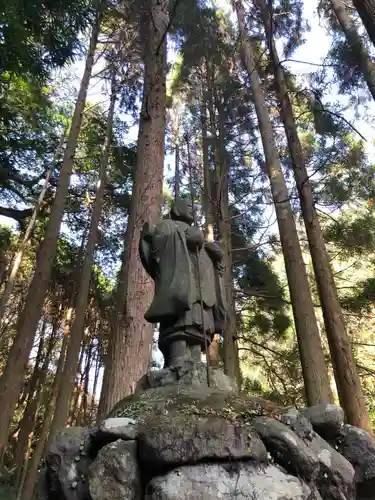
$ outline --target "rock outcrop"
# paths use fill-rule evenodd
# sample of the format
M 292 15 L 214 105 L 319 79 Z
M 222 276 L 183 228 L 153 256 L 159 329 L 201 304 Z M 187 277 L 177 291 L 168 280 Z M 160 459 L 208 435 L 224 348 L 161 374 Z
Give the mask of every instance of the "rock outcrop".
M 375 445 L 372 438 L 366 432 L 344 424 L 344 415 L 341 408 L 331 405 L 322 405 L 301 410 L 281 408 L 268 401 L 238 393 L 221 370 L 211 370 L 211 387 L 206 386 L 205 365 L 187 361 L 180 366 L 153 372 L 141 380 L 134 395 L 122 400 L 99 427 L 94 429 L 70 428 L 59 434 L 49 450 L 39 483 L 44 488 L 39 497 L 51 500 L 215 500 L 221 499 L 282 500 L 368 500 L 375 497 Z

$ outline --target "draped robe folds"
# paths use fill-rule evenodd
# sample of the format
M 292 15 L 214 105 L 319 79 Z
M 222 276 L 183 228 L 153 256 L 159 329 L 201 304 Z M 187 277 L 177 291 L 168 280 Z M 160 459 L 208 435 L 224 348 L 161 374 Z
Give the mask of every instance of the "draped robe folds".
M 185 340 L 190 344 L 201 344 L 203 349 L 205 341 L 202 323 L 202 313 L 200 303 L 200 290 L 201 288 L 204 310 L 204 327 L 209 345 L 214 332 L 220 333 L 224 325 L 225 317 L 225 308 L 224 291 L 221 276 L 205 245 L 198 251 L 200 280 L 199 289 L 197 254 L 191 242 L 198 240 L 204 241 L 203 234 L 199 229 L 192 227 L 185 222 L 169 219 L 163 219 L 152 229 L 147 226 L 142 231 L 139 248 L 142 264 L 155 283 L 155 292 L 153 300 L 144 317 L 149 323 L 160 323 L 159 346 L 164 355 L 167 350 L 168 344 L 175 340 Z

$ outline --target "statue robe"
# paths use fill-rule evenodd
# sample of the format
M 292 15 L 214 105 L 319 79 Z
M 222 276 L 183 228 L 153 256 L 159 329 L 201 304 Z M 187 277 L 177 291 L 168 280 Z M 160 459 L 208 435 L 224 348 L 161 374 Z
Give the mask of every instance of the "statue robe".
M 203 245 L 204 241 L 203 233 L 198 229 L 184 222 L 170 219 L 163 219 L 152 229 L 145 227 L 142 233 L 139 246 L 141 260 L 147 272 L 155 282 L 155 292 L 153 300 L 145 315 L 147 321 L 153 323 L 160 323 L 159 345 L 163 351 L 162 345 L 174 339 L 181 338 L 190 343 L 200 343 L 204 345 L 204 337 L 202 323 L 202 313 L 200 305 L 200 292 L 198 280 L 197 257 L 194 241 L 199 241 L 202 247 L 198 252 L 201 290 L 204 308 L 204 330 L 208 334 L 210 343 L 212 334 L 216 332 L 215 323 L 222 328 L 225 311 L 225 303 L 223 293 L 223 288 L 220 284 L 220 277 L 213 261 Z

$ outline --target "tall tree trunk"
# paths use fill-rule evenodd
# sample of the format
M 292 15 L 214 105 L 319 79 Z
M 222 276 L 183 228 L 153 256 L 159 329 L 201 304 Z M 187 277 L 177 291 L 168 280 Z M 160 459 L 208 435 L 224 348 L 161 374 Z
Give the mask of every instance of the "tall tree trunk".
M 360 36 L 344 2 L 341 0 L 331 0 L 332 7 L 338 20 L 342 30 L 349 44 L 356 53 L 358 57 L 358 64 L 363 74 L 369 90 L 374 100 L 375 98 L 375 64 L 371 59 L 369 54 Z
M 86 359 L 84 384 L 83 388 L 82 401 L 82 413 L 78 421 L 79 425 L 85 426 L 89 425 L 88 418 L 88 397 L 90 378 L 90 373 L 92 369 L 93 353 L 92 354 L 93 348 L 92 340 L 91 338 L 86 351 Z
M 60 156 L 63 148 L 66 135 L 66 131 L 65 129 L 59 143 L 58 148 L 55 154 L 51 165 L 47 170 L 43 187 L 40 193 L 32 215 L 19 247 L 13 259 L 10 273 L 2 296 L 0 302 L 0 321 L 2 321 L 7 303 L 13 291 L 19 269 L 21 265 L 22 259 L 27 246 L 30 241 L 34 231 L 36 224 L 48 187 L 56 162 Z
M 353 4 L 357 11 L 365 27 L 369 37 L 375 47 L 375 0 L 352 0 Z
M 92 33 L 84 72 L 73 116 L 62 165 L 57 189 L 45 235 L 38 252 L 35 273 L 29 287 L 25 306 L 20 315 L 17 322 L 17 331 L 15 339 L 9 353 L 6 366 L 0 380 L 0 456 L 2 456 L 6 445 L 12 415 L 16 405 L 23 381 L 38 322 L 40 318 L 45 295 L 47 289 L 56 252 L 60 227 L 63 216 L 66 199 L 68 192 L 76 147 L 92 69 L 94 62 L 94 55 L 100 29 L 101 9 L 99 8 L 96 15 L 95 23 Z
M 45 394 L 44 405 L 46 412 L 42 426 L 39 433 L 37 442 L 32 456 L 28 463 L 28 468 L 23 481 L 21 492 L 18 500 L 32 500 L 37 477 L 38 468 L 43 455 L 44 450 L 47 449 L 48 445 L 51 441 L 47 440 L 55 409 L 55 405 L 58 392 L 61 385 L 66 352 L 68 344 L 69 337 L 64 328 L 64 335 L 60 355 L 53 385 L 51 392 L 47 391 Z M 69 325 L 71 309 L 67 310 L 66 324 Z
M 340 402 L 344 409 L 349 423 L 371 431 L 371 427 L 362 390 L 344 320 L 323 235 L 314 202 L 312 190 L 296 125 L 285 79 L 284 74 L 277 52 L 273 37 L 273 30 L 271 16 L 265 0 L 257 0 L 260 7 L 263 21 L 265 28 L 275 76 L 276 88 L 280 104 L 280 112 L 285 130 L 289 148 L 303 216 L 323 314 L 327 335 Z
M 213 209 L 212 202 L 211 183 L 212 185 L 211 173 L 209 163 L 209 153 L 207 131 L 207 112 L 206 105 L 202 105 L 201 112 L 202 149 L 203 163 L 203 200 L 202 204 L 205 216 L 206 233 L 206 237 L 209 241 L 213 241 L 214 237 L 213 224 Z
M 83 362 L 84 358 L 88 332 L 87 328 L 85 336 L 81 345 L 78 363 L 75 372 L 76 374 L 72 391 L 72 395 L 69 402 L 68 414 L 68 418 L 65 424 L 70 427 L 77 424 L 75 424 L 77 412 L 79 412 L 80 401 L 81 397 L 84 378 L 83 366 Z
M 247 35 L 244 21 L 245 15 L 242 2 L 238 0 L 234 2 L 236 9 L 241 40 L 241 53 L 243 63 L 248 73 L 253 92 L 254 100 L 266 162 L 276 213 L 292 305 L 302 367 L 307 403 L 311 405 L 323 403 L 331 403 L 333 399 L 329 381 L 327 366 L 317 324 L 306 271 L 292 210 L 289 199 L 289 195 L 277 150 L 271 121 L 268 112 L 262 87 L 255 63 L 255 59 L 252 45 Z
M 221 101 L 216 103 L 218 110 L 218 127 L 219 137 L 217 143 L 217 156 L 218 160 L 216 165 L 217 173 L 217 197 L 219 208 L 219 227 L 220 241 L 225 254 L 224 259 L 224 284 L 226 293 L 228 318 L 226 327 L 224 331 L 224 370 L 227 375 L 236 380 L 240 387 L 241 381 L 238 352 L 236 337 L 236 321 L 235 304 L 233 287 L 232 237 L 231 224 L 229 214 L 229 175 L 230 177 L 228 158 L 225 142 L 225 124 L 224 105 Z
M 153 223 L 160 215 L 162 202 L 163 182 L 166 90 L 166 36 L 169 20 L 167 0 L 151 0 L 148 21 L 149 33 L 145 61 L 143 98 L 137 146 L 137 160 L 128 225 L 125 238 L 124 255 L 119 279 L 114 316 L 112 322 L 101 397 L 98 414 L 98 421 L 123 397 L 131 393 L 135 384 L 148 368 L 150 359 L 153 334 L 153 328 L 144 318 L 144 314 L 152 299 L 153 285 L 140 261 L 138 251 L 141 230 L 145 222 Z
M 40 365 L 43 358 L 44 353 L 45 341 L 45 333 L 47 326 L 47 319 L 46 314 L 42 320 L 42 324 L 40 330 L 40 339 L 37 353 L 33 372 L 28 382 L 26 387 L 19 400 L 19 405 L 26 403 L 27 406 L 33 397 L 39 381 L 40 373 Z M 53 331 L 55 328 L 56 320 L 53 324 Z
M 175 183 L 174 191 L 174 195 L 175 200 L 180 198 L 181 177 L 180 166 L 180 153 L 179 130 L 179 117 L 178 110 L 172 109 L 171 111 L 172 133 L 173 141 L 175 149 L 175 168 L 174 185 Z
M 100 359 L 98 351 L 96 354 L 95 367 L 93 385 L 91 400 L 90 407 L 90 423 L 91 425 L 94 421 L 94 416 L 96 412 L 96 396 L 99 379 L 100 369 Z
M 96 194 L 88 236 L 78 293 L 75 305 L 76 312 L 70 333 L 70 340 L 63 375 L 63 383 L 59 391 L 57 399 L 56 406 L 51 432 L 53 435 L 59 430 L 65 426 L 68 419 L 72 394 L 74 387 L 78 360 L 81 344 L 83 340 L 86 310 L 88 305 L 91 276 L 94 256 L 94 252 L 98 236 L 98 229 L 103 205 L 104 195 L 107 179 L 107 171 L 112 135 L 113 122 L 116 99 L 115 84 L 113 79 L 112 86 L 111 97 L 107 120 L 106 135 L 104 143 Z
M 40 395 L 43 389 L 47 376 L 52 353 L 56 340 L 56 336 L 60 321 L 57 317 L 54 322 L 48 343 L 47 349 L 42 366 L 37 368 L 38 374 L 37 381 L 33 390 L 28 399 L 24 413 L 20 423 L 20 431 L 17 439 L 17 443 L 14 454 L 14 462 L 18 466 L 20 472 L 25 457 L 27 457 L 29 452 L 27 448 L 29 437 L 33 431 L 38 414 L 40 403 Z M 39 365 L 40 359 L 37 364 Z
M 208 241 L 214 241 L 213 220 L 213 215 L 211 191 L 211 174 L 209 164 L 209 156 L 207 132 L 207 110 L 205 105 L 202 105 L 200 118 L 201 120 L 202 146 L 203 168 L 203 181 L 202 204 L 205 217 L 205 236 Z M 209 361 L 209 366 L 216 367 L 220 365 L 220 353 L 219 355 L 220 340 L 219 336 L 216 332 L 208 349 Z

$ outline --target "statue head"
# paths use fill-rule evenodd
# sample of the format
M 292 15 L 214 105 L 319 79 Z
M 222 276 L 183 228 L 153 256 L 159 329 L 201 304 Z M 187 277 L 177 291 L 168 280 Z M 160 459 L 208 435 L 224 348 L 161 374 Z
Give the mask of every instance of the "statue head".
M 171 219 L 176 220 L 182 221 L 190 225 L 193 223 L 194 219 L 192 211 L 192 204 L 189 200 L 184 198 L 185 199 L 178 199 L 173 202 L 170 212 Z

